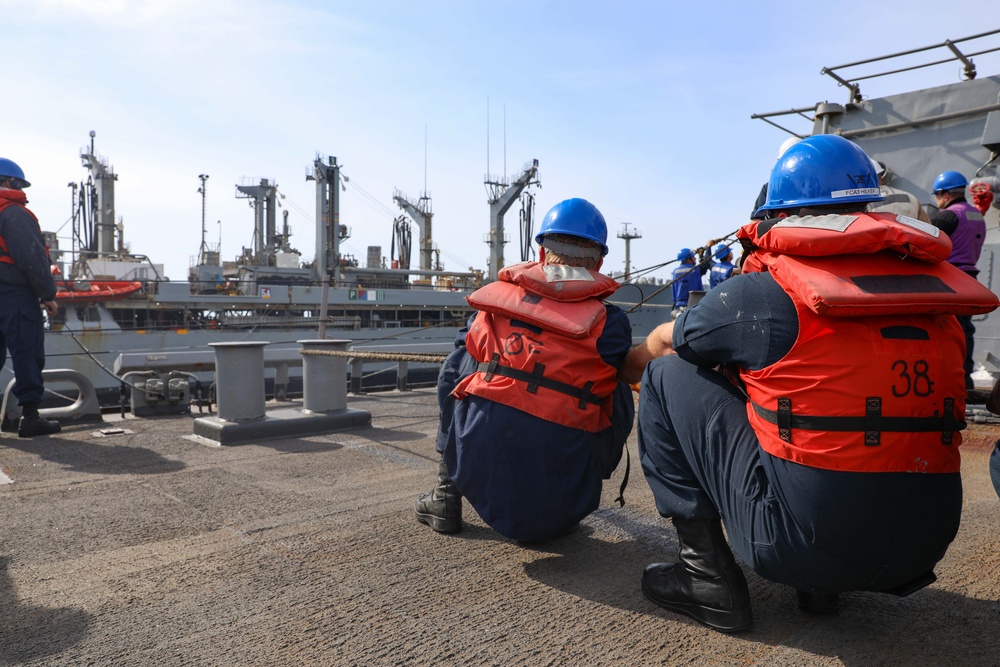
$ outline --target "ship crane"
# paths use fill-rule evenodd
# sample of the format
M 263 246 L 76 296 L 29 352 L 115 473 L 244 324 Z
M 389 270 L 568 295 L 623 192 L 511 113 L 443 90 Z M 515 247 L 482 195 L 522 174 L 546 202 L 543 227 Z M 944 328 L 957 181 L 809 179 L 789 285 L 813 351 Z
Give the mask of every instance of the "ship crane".
M 274 266 L 276 262 L 276 255 L 278 243 L 276 226 L 277 190 L 277 185 L 266 179 L 260 179 L 259 185 L 237 185 L 237 198 L 246 199 L 251 199 L 255 217 L 254 252 L 256 263 L 265 266 Z
M 432 232 L 432 225 L 433 213 L 430 195 L 425 191 L 421 193 L 421 197 L 416 202 L 396 188 L 394 192 L 393 199 L 401 209 L 409 215 L 418 225 L 419 235 L 420 270 L 434 270 Z
M 506 178 L 499 178 L 488 174 L 484 181 L 487 190 L 490 207 L 490 230 L 486 242 L 490 248 L 489 280 L 493 281 L 497 280 L 499 271 L 504 267 L 504 246 L 507 241 L 504 231 L 503 217 L 506 212 L 518 198 L 524 189 L 532 185 L 540 185 L 538 178 L 538 171 L 539 161 L 535 158 L 530 165 L 526 165 L 521 174 L 512 183 L 508 183 Z
M 315 259 L 314 266 L 321 280 L 329 276 L 336 285 L 341 279 L 341 263 L 340 242 L 350 236 L 349 227 L 340 224 L 340 193 L 347 178 L 340 173 L 341 166 L 335 156 L 327 156 L 325 161 L 318 153 L 313 163 L 313 171 L 305 176 L 307 181 L 316 181 L 316 230 Z

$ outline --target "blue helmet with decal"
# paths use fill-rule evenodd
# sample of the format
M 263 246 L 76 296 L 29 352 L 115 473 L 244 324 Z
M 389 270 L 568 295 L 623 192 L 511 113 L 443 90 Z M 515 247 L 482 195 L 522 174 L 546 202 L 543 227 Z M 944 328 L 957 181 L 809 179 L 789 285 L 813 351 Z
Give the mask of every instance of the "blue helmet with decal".
M 968 184 L 967 179 L 960 172 L 954 171 L 945 171 L 938 176 L 933 183 L 932 192 L 937 193 L 948 191 L 955 189 L 964 189 Z
M 731 252 L 729 246 L 724 243 L 720 243 L 714 248 L 713 253 L 714 258 L 721 261 L 728 256 Z
M 773 168 L 768 185 L 767 201 L 758 211 L 803 207 L 883 201 L 876 174 L 870 159 L 859 146 L 841 136 L 821 134 L 808 137 L 788 149 Z
M 557 204 L 548 211 L 535 238 L 536 243 L 543 246 L 543 241 L 546 234 L 564 234 L 584 238 L 600 244 L 602 251 L 602 255 L 607 255 L 609 251 L 607 244 L 607 227 L 604 217 L 593 204 L 583 198 L 571 198 Z
M 16 187 L 23 189 L 31 185 L 24 177 L 24 172 L 17 164 L 10 160 L 5 158 L 0 158 L 0 180 L 8 179 L 12 181 Z

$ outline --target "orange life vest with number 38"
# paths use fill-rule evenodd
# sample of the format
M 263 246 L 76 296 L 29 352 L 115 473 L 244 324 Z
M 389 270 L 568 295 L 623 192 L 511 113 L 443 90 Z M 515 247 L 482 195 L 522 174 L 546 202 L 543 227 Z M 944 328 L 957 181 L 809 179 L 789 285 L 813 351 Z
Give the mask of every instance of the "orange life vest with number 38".
M 749 253 L 744 272 L 768 271 L 794 302 L 799 321 L 798 338 L 785 357 L 764 369 L 739 371 L 749 397 L 748 416 L 763 449 L 774 456 L 816 468 L 861 472 L 958 472 L 960 432 L 965 426 L 964 334 L 954 314 L 988 313 L 999 305 L 996 295 L 968 275 L 943 261 L 951 251 L 949 239 L 936 228 L 913 219 L 886 213 L 795 217 L 757 221 L 743 227 L 738 234 Z

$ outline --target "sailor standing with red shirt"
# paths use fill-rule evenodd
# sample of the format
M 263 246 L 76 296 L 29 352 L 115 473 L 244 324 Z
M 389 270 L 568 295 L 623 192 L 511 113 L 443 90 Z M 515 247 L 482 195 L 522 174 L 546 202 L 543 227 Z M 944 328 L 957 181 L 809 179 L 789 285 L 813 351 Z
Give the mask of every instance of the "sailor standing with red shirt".
M 640 459 L 660 514 L 673 520 L 680 546 L 680 563 L 656 563 L 645 568 L 641 589 L 652 602 L 721 631 L 734 632 L 752 627 L 749 589 L 732 551 L 760 576 L 796 588 L 799 607 L 808 612 L 835 612 L 843 591 L 870 591 L 906 595 L 934 581 L 933 569 L 958 531 L 962 503 L 959 446 L 964 425 L 963 334 L 954 314 L 989 312 L 998 306 L 996 295 L 946 262 L 952 243 L 938 229 L 911 218 L 865 213 L 866 203 L 881 199 L 872 165 L 860 147 L 838 136 L 817 134 L 788 149 L 771 173 L 764 219 L 745 225 L 738 234 L 747 256 L 742 271 L 673 322 L 660 326 L 630 354 L 623 376 L 631 380 L 644 368 L 638 418 Z
M 0 157 L 0 365 L 4 364 L 9 350 L 16 382 L 13 391 L 23 412 L 17 431 L 20 438 L 59 432 L 59 422 L 40 417 L 38 411 L 44 391 L 42 373 L 45 361 L 44 342 L 44 321 L 39 304 L 43 305 L 51 316 L 58 312 L 55 300 L 56 288 L 51 274 L 48 254 L 37 219 L 24 205 L 28 202 L 22 189 L 31 186 L 20 167 L 10 160 Z

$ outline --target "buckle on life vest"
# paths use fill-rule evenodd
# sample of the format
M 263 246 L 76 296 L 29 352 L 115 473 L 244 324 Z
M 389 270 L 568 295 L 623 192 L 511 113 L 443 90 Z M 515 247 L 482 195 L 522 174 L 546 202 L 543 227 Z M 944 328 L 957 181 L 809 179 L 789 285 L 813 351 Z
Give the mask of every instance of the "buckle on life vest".
M 941 441 L 943 445 L 950 446 L 953 442 L 954 431 L 961 430 L 958 422 L 954 417 L 954 398 L 944 398 L 943 405 L 944 414 L 943 417 L 944 426 L 942 432 Z
M 880 445 L 880 436 L 882 428 L 882 417 L 881 408 L 882 402 L 880 397 L 866 397 L 866 403 L 864 425 L 864 445 L 871 447 Z
M 785 442 L 791 442 L 791 399 L 788 397 L 779 397 L 777 401 L 776 426 L 777 424 L 779 438 Z
M 499 364 L 500 358 L 499 353 L 494 353 L 492 356 L 490 361 L 486 368 L 486 372 L 484 378 L 485 381 L 490 381 L 493 377 L 496 371 Z
M 527 387 L 527 393 L 536 394 L 543 380 L 543 376 L 545 365 L 541 363 L 536 363 L 533 368 L 530 380 Z

